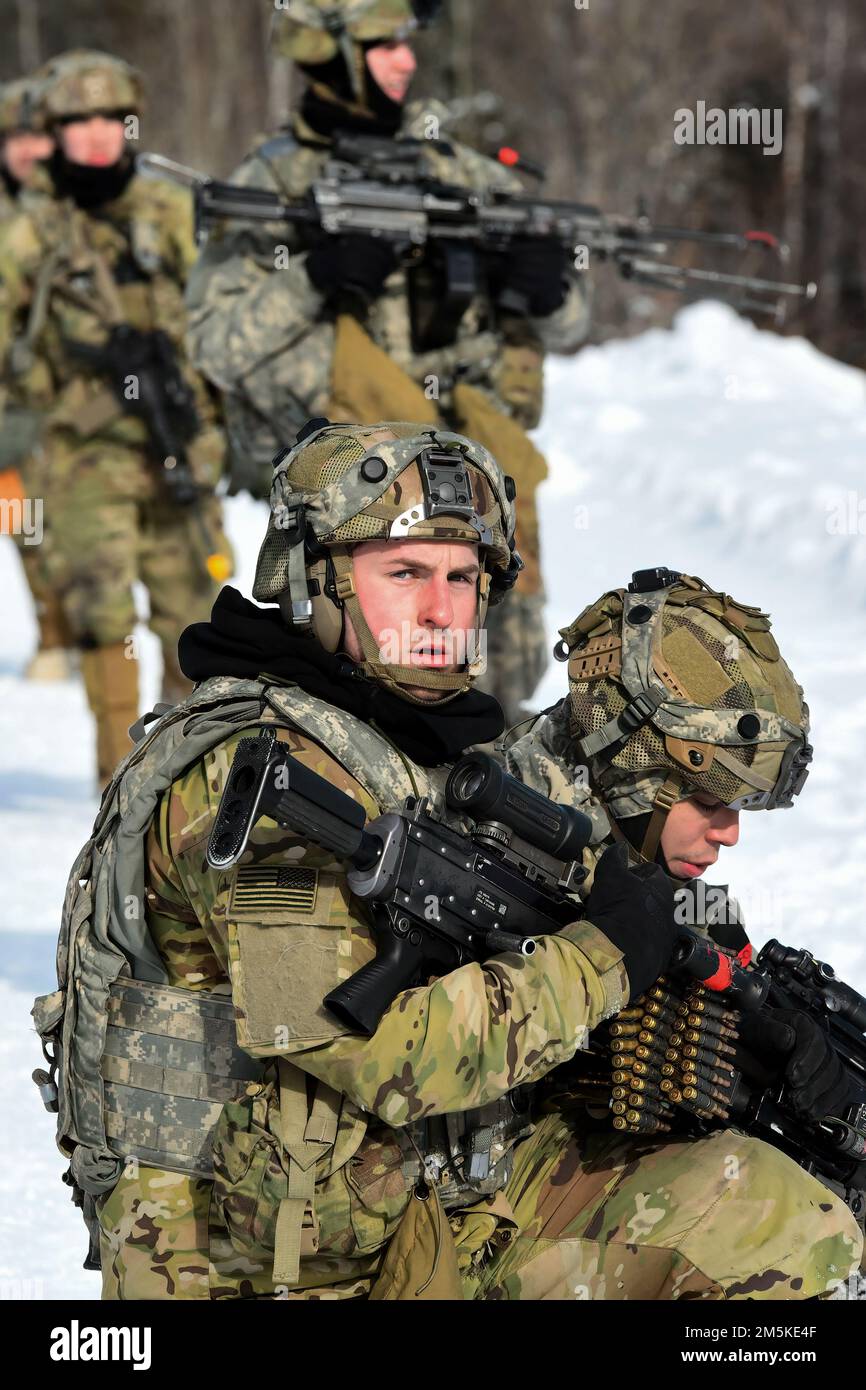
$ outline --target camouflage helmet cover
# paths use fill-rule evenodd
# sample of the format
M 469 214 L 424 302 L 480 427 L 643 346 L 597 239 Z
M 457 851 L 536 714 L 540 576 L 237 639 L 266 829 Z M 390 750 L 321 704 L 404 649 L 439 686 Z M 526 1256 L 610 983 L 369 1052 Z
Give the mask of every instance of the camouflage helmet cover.
M 357 43 L 392 40 L 407 36 L 415 29 L 431 21 L 439 5 L 425 0 L 280 0 L 277 6 L 271 40 L 274 50 L 300 64 L 317 65 L 327 63 L 337 56 L 346 38 Z
M 271 493 L 271 517 L 258 560 L 253 596 L 261 602 L 277 601 L 293 626 L 311 629 L 326 649 L 335 651 L 342 633 L 344 607 L 357 627 L 367 628 L 353 591 L 350 547 L 364 541 L 414 539 L 478 543 L 482 559 L 478 626 L 482 626 L 488 602 L 497 602 L 512 585 L 522 564 L 513 549 L 514 524 L 513 488 L 491 454 L 479 444 L 452 432 L 410 422 L 388 422 L 366 426 L 323 422 L 293 447 L 277 457 Z M 383 674 L 369 649 L 368 671 L 390 684 L 403 667 Z M 431 685 L 444 687 L 455 681 L 441 674 Z M 328 581 L 329 561 L 336 583 Z
M 95 50 L 77 49 L 55 56 L 38 72 L 44 88 L 45 109 L 50 120 L 60 120 L 109 112 L 137 113 L 141 111 L 143 94 L 141 77 L 137 70 L 120 58 Z
M 767 615 L 710 588 L 699 578 L 680 575 L 667 587 L 646 592 L 611 590 L 560 633 L 569 664 L 571 728 L 613 815 L 618 819 L 650 812 L 701 792 L 735 809 L 771 809 L 790 805 L 805 781 L 812 750 L 808 742 L 809 718 L 802 690 L 780 654 Z
M 23 78 L 0 85 L 0 137 L 20 132 L 45 133 L 46 121 L 42 98 L 41 83 L 35 78 Z

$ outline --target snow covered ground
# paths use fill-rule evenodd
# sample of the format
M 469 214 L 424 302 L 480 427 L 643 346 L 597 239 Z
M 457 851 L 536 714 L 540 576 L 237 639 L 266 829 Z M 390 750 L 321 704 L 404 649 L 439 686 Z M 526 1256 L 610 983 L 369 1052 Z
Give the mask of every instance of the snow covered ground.
M 552 465 L 540 497 L 551 637 L 602 591 L 628 583 L 632 570 L 661 564 L 693 573 L 772 614 L 779 643 L 807 694 L 812 711 L 815 760 L 806 790 L 792 812 L 743 816 L 740 846 L 723 856 L 718 881 L 731 881 L 757 945 L 771 936 L 809 947 L 859 990 L 866 991 L 866 794 L 861 790 L 866 751 L 866 376 L 834 362 L 803 341 L 764 333 L 720 305 L 706 302 L 681 311 L 672 332 L 654 330 L 628 342 L 613 342 L 549 364 L 547 410 L 538 438 Z M 41 1058 L 28 1016 L 33 994 L 52 989 L 54 941 L 66 875 L 95 815 L 92 730 L 79 683 L 36 687 L 20 678 L 36 633 L 13 544 L 0 537 L 0 1045 L 5 1079 L 0 1187 L 0 1298 L 98 1297 L 99 1277 L 80 1269 L 86 1246 L 83 1224 L 59 1178 L 63 1165 L 53 1146 L 53 1126 L 29 1077 Z M 264 506 L 239 497 L 228 504 L 229 527 L 240 564 L 239 587 L 248 594 L 265 515 Z M 156 698 L 159 660 L 155 641 L 142 629 L 145 708 Z M 566 691 L 565 669 L 553 663 L 538 698 L 549 703 Z

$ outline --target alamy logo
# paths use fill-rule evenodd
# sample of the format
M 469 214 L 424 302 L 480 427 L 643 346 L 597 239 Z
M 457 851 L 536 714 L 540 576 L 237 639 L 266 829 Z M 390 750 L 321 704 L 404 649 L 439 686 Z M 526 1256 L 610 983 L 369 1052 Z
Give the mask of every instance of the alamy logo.
M 132 1361 L 134 1370 L 148 1370 L 151 1365 L 151 1344 L 152 1330 L 148 1327 L 103 1327 L 81 1326 L 75 1318 L 69 1327 L 55 1327 L 51 1333 L 50 1358 L 55 1361 Z
M 695 110 L 680 107 L 674 114 L 675 125 L 674 142 L 681 145 L 716 145 L 723 144 L 762 145 L 764 155 L 778 156 L 782 148 L 783 112 L 781 108 L 767 109 L 739 107 L 726 110 L 714 107 L 708 108 L 706 101 L 698 100 Z

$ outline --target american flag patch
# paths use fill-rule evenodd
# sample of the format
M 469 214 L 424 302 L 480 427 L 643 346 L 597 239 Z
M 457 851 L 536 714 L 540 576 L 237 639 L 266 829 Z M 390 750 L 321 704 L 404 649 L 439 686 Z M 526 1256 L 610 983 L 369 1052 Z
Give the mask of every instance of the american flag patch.
M 315 906 L 319 872 L 313 868 L 272 865 L 242 865 L 238 868 L 232 899 L 232 910 L 255 911 L 268 911 L 277 910 L 290 912 L 311 913 Z

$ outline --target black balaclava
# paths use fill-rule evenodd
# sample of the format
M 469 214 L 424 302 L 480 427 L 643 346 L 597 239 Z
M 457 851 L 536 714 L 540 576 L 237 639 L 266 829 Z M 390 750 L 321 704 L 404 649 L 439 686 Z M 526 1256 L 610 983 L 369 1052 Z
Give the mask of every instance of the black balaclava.
M 135 163 L 130 153 L 126 150 L 117 162 L 108 166 L 92 166 L 75 163 L 67 159 L 58 143 L 47 165 L 59 197 L 72 199 L 80 209 L 88 210 L 113 201 L 122 195 L 135 173 Z
M 365 60 L 363 104 L 371 114 L 365 115 L 356 109 L 358 104 L 343 55 L 339 54 L 327 63 L 314 65 L 299 65 L 311 83 L 327 89 L 333 96 L 333 100 L 329 100 L 311 85 L 306 88 L 300 104 L 301 115 L 317 134 L 330 138 L 337 129 L 391 137 L 399 130 L 403 116 L 403 105 L 390 99 L 375 81 Z M 377 46 L 376 42 L 361 44 L 365 55 L 370 48 Z

